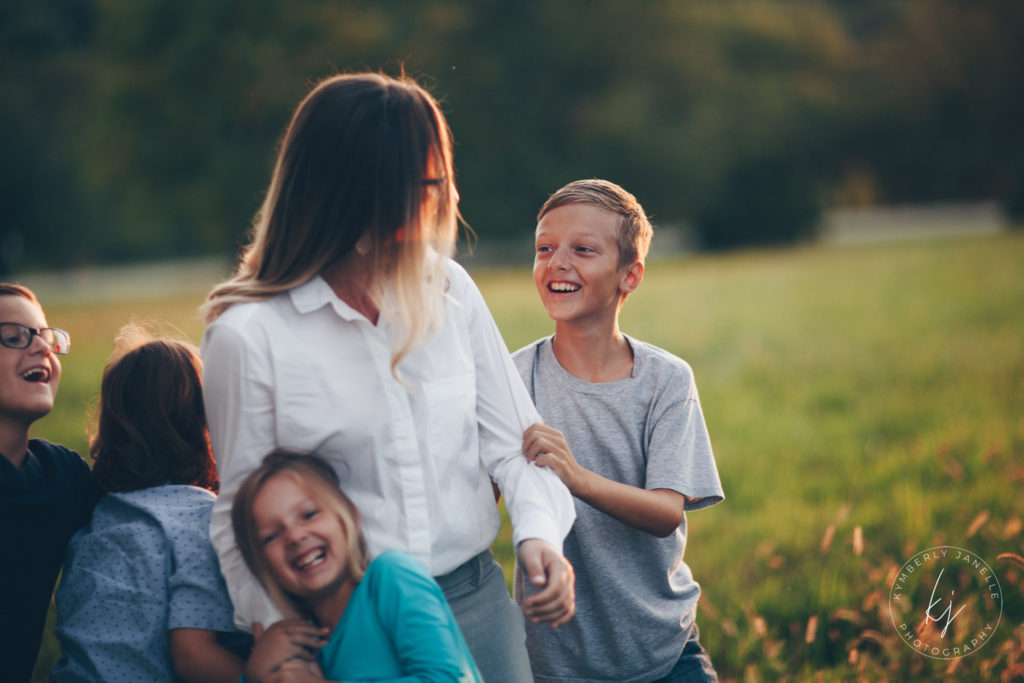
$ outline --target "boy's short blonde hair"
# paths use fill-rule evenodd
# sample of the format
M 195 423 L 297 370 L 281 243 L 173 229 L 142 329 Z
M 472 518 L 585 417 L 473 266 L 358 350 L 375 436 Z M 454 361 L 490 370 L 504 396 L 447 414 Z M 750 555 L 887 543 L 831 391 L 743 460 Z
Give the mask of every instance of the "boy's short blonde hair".
M 648 253 L 653 232 L 653 228 L 643 208 L 634 195 L 615 183 L 599 179 L 586 179 L 572 182 L 564 186 L 551 195 L 541 208 L 537 216 L 539 223 L 547 213 L 559 207 L 575 204 L 584 204 L 608 211 L 620 217 L 617 241 L 619 252 L 619 268 L 637 261 L 643 263 Z

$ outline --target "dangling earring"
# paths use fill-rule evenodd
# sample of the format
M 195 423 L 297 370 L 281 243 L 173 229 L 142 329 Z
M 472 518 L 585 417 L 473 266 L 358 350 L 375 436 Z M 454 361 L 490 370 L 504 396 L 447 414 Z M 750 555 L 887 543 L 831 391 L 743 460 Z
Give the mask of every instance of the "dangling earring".
M 354 247 L 356 252 L 361 256 L 365 256 L 369 252 L 370 248 L 370 239 L 368 234 L 365 234 L 356 242 Z

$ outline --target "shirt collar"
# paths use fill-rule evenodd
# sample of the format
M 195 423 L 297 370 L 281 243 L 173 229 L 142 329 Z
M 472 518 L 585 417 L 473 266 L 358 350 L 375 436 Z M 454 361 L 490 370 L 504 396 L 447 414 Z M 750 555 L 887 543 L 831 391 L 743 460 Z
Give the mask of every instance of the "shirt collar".
M 289 295 L 294 306 L 300 314 L 308 314 L 327 305 L 332 306 L 337 314 L 344 320 L 356 320 L 364 317 L 337 296 L 323 278 L 318 275 L 315 275 L 306 282 L 289 290 Z

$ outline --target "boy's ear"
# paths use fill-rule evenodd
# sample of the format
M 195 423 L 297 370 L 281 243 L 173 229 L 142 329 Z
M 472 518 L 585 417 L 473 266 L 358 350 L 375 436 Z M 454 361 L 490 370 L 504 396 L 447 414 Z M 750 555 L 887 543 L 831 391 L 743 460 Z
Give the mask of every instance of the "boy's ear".
M 620 282 L 620 291 L 625 295 L 630 294 L 637 289 L 642 280 L 644 271 L 644 264 L 638 260 L 623 269 L 623 271 Z

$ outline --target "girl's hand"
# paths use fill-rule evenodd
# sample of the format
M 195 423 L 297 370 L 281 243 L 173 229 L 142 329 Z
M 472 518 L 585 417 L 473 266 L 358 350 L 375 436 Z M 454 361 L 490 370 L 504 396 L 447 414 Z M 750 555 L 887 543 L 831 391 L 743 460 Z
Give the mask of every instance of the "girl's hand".
M 292 659 L 307 662 L 314 662 L 317 652 L 326 644 L 330 629 L 315 626 L 302 619 L 287 619 L 277 622 L 265 630 L 260 622 L 253 623 L 254 644 L 252 652 L 246 664 L 244 674 L 247 680 L 270 681 L 270 675 Z
M 542 423 L 535 423 L 524 431 L 523 450 L 527 460 L 538 465 L 550 467 L 566 486 L 573 495 L 578 495 L 588 471 L 577 462 L 562 433 L 549 425 Z
M 323 683 L 325 679 L 317 663 L 300 660 L 288 660 L 281 664 L 279 668 L 267 676 L 261 683 Z
M 548 622 L 554 628 L 568 622 L 575 613 L 574 571 L 570 563 L 553 547 L 548 543 L 539 539 L 531 538 L 521 542 L 518 547 L 518 560 L 531 585 L 540 590 L 526 599 L 522 605 L 526 617 L 533 623 Z

